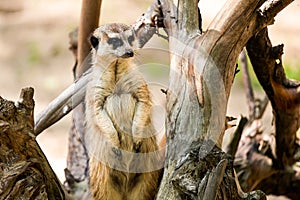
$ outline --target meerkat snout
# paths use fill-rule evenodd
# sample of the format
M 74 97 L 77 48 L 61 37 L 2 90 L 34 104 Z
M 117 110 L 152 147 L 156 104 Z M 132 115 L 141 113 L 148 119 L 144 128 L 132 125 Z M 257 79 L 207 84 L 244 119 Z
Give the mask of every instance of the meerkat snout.
M 134 55 L 134 53 L 132 49 L 128 49 L 124 52 L 126 53 L 122 56 L 121 57 L 123 58 L 127 58 L 135 56 Z
M 94 54 L 100 57 L 110 55 L 110 58 L 116 59 L 117 58 L 128 58 L 133 57 L 136 49 L 136 38 L 134 30 L 131 27 L 119 24 L 110 24 L 109 26 L 107 25 L 102 26 L 96 29 L 90 38 L 90 43 L 93 48 Z

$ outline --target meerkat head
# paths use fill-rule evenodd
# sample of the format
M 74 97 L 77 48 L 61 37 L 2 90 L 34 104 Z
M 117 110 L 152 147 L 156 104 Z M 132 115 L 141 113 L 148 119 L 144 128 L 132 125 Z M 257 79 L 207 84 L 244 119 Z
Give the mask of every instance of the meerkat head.
M 90 43 L 93 47 L 94 55 L 101 58 L 105 57 L 110 59 L 129 58 L 134 56 L 134 51 L 136 47 L 135 34 L 132 28 L 124 24 L 115 23 L 103 25 L 96 29 L 90 38 Z

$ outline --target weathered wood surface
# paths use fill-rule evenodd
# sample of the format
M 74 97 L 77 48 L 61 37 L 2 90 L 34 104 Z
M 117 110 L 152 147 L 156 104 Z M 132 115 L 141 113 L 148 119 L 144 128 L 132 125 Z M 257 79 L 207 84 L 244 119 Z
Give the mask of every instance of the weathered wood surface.
M 229 0 L 203 34 L 201 30 L 200 12 L 197 7 L 198 1 L 194 0 L 179 1 L 173 0 L 155 0 L 144 16 L 133 26 L 141 37 L 140 43 L 142 47 L 152 36 L 155 32 L 157 27 L 162 27 L 168 32 L 171 58 L 170 83 L 167 93 L 167 145 L 167 156 L 164 175 L 157 199 L 265 199 L 265 195 L 259 191 L 249 192 L 259 184 L 255 181 L 245 188 L 248 193 L 243 193 L 235 176 L 231 158 L 224 154 L 219 147 L 221 145 L 225 128 L 225 115 L 228 98 L 236 70 L 236 62 L 239 54 L 250 38 L 272 23 L 275 15 L 293 0 L 276 0 L 272 1 L 260 0 Z M 272 82 L 273 86 L 277 84 L 295 88 L 291 90 L 281 89 L 277 94 L 285 94 L 289 103 L 292 98 L 292 104 L 299 104 L 299 92 L 298 85 L 284 79 L 280 83 Z M 297 152 L 293 151 L 278 156 L 282 158 L 278 164 L 279 168 L 295 162 L 291 155 Z M 70 178 L 70 184 L 81 179 L 66 170 Z M 294 144 L 293 134 L 291 141 L 283 136 L 290 148 Z M 295 129 L 300 126 L 297 120 L 295 125 L 287 128 Z M 284 114 L 280 112 L 279 116 L 292 116 Z M 62 104 L 59 112 L 64 110 Z M 77 156 L 68 158 L 75 160 Z M 283 71 L 279 67 L 277 72 Z M 292 97 L 289 93 L 296 93 Z M 73 128 L 78 125 L 76 121 Z M 74 136 L 79 138 L 77 132 Z M 261 12 L 257 11 L 262 8 Z
M 0 96 L 0 199 L 52 199 L 66 199 L 66 197 L 62 187 L 58 179 L 52 170 L 46 158 L 35 139 L 34 130 L 34 122 L 33 113 L 34 109 L 33 90 L 32 88 L 26 88 L 22 90 L 19 101 L 15 103 L 4 99 Z
M 164 26 L 168 33 L 171 58 L 170 75 L 170 83 L 167 96 L 167 151 L 164 175 L 157 199 L 202 199 L 198 191 L 209 192 L 203 195 L 213 199 L 238 199 L 249 198 L 250 194 L 242 195 L 238 187 L 228 189 L 232 184 L 227 180 L 233 178 L 234 174 L 229 178 L 224 175 L 221 185 L 216 191 L 192 187 L 188 188 L 184 187 L 185 183 L 189 183 L 189 176 L 197 176 L 195 186 L 206 179 L 204 174 L 198 173 L 199 169 L 206 170 L 206 163 L 201 163 L 195 170 L 194 167 L 200 163 L 185 157 L 195 150 L 192 144 L 201 144 L 206 146 L 211 139 L 219 148 L 223 140 L 226 106 L 234 78 L 238 56 L 250 38 L 264 28 L 273 22 L 273 17 L 292 1 L 280 1 L 279 5 L 276 1 L 250 0 L 232 0 L 227 2 L 202 35 L 198 26 L 199 15 L 197 8 L 198 0 L 179 1 L 175 0 L 161 0 L 162 12 L 164 19 Z M 185 170 L 187 174 L 174 181 L 174 177 L 179 169 L 178 162 L 183 166 L 186 162 Z M 264 12 L 257 12 L 266 1 L 265 7 L 274 8 Z M 254 198 L 255 199 L 266 198 L 258 190 Z M 231 167 L 230 163 L 225 170 L 225 174 L 230 174 Z M 213 151 L 205 151 L 207 158 Z M 216 162 L 211 169 L 218 169 Z M 201 155 L 202 148 L 197 149 Z M 222 193 L 225 187 L 226 192 Z M 209 146 L 213 149 L 213 145 Z
M 265 132 L 268 130 L 261 131 L 263 110 L 259 111 L 261 115 L 255 116 L 255 112 L 251 114 L 250 121 L 244 130 L 240 145 L 236 155 L 235 166 L 242 187 L 246 192 L 258 188 L 269 194 L 280 195 L 284 195 L 292 199 L 300 199 L 300 193 L 295 191 L 300 191 L 300 172 L 299 167 L 294 167 L 295 163 L 300 161 L 299 156 L 299 145 L 296 134 L 300 126 L 300 83 L 294 80 L 290 80 L 286 77 L 282 63 L 283 45 L 272 46 L 268 34 L 267 28 L 263 28 L 255 37 L 251 38 L 247 44 L 247 51 L 257 77 L 271 103 L 274 121 L 274 132 Z M 259 105 L 253 110 L 260 110 L 263 106 Z
M 286 77 L 282 63 L 283 45 L 272 46 L 268 35 L 267 28 L 264 28 L 257 36 L 252 38 L 247 45 L 248 54 L 258 79 L 265 91 L 272 105 L 274 115 L 276 132 L 276 150 L 277 162 L 275 164 L 277 169 L 282 169 L 295 163 L 295 154 L 298 146 L 296 142 L 296 133 L 300 126 L 300 82 L 294 80 L 290 80 Z

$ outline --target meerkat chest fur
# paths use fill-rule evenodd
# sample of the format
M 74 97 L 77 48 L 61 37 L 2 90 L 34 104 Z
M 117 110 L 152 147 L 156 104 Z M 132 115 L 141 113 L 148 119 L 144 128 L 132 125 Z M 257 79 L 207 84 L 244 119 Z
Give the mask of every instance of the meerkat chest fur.
M 147 137 L 148 132 L 145 132 L 145 128 L 149 129 L 154 132 L 150 119 L 151 111 L 151 99 L 147 85 L 141 74 L 134 69 L 134 64 L 129 60 L 115 60 L 104 69 L 94 65 L 93 72 L 93 79 L 89 87 L 88 99 L 91 103 L 89 108 L 93 110 L 95 122 L 100 126 L 102 130 L 100 133 L 108 137 L 114 145 L 128 151 L 140 151 L 136 148 L 141 138 Z M 107 120 L 110 120 L 113 126 L 105 126 L 103 112 L 107 116 Z M 109 128 L 114 128 L 117 133 L 117 135 L 112 134 L 112 130 Z M 139 106 L 143 108 L 142 112 L 136 112 Z M 138 127 L 142 129 L 139 131 L 134 129 Z
M 152 154 L 158 150 L 154 127 L 151 118 L 151 99 L 147 84 L 140 73 L 136 70 L 131 60 L 134 55 L 134 42 L 135 38 L 134 33 L 128 26 L 121 24 L 110 24 L 99 27 L 93 34 L 90 39 L 91 44 L 93 48 L 93 66 L 92 79 L 89 84 L 86 95 L 86 123 L 87 131 L 85 139 L 86 146 L 90 157 L 90 185 L 93 199 L 113 199 L 117 200 L 126 199 L 136 199 L 147 200 L 153 199 L 156 194 L 158 188 L 160 175 L 160 170 L 155 169 L 156 160 L 160 159 L 159 155 L 155 156 L 144 156 L 148 153 Z

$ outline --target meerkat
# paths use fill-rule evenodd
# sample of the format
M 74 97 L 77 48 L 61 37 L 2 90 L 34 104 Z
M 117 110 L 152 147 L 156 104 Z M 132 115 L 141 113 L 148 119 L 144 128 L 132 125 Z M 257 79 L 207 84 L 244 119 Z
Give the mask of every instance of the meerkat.
M 135 54 L 136 38 L 133 30 L 127 25 L 114 23 L 101 26 L 94 31 L 90 38 L 93 56 L 92 61 L 92 78 L 87 88 L 86 97 L 86 120 L 87 132 L 85 140 L 86 146 L 90 156 L 89 166 L 90 180 L 90 186 L 92 199 L 109 200 L 150 200 L 154 199 L 158 189 L 161 176 L 161 165 L 163 156 L 159 149 L 154 127 L 152 123 L 151 116 L 152 101 L 146 82 L 140 73 L 136 70 L 132 60 Z

